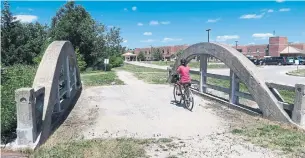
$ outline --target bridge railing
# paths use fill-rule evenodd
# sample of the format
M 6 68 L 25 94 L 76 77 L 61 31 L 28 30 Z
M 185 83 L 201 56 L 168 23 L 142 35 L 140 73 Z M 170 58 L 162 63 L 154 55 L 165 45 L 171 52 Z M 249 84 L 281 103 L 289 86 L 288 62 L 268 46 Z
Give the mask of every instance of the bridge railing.
M 200 76 L 199 80 L 195 81 L 197 84 L 197 92 L 204 94 L 208 93 L 206 89 L 212 89 L 229 94 L 229 98 L 223 100 L 229 103 L 236 105 L 240 103 L 239 99 L 242 98 L 255 101 L 264 117 L 273 120 L 291 124 L 305 127 L 305 98 L 304 85 L 300 84 L 293 86 L 286 86 L 282 85 L 281 88 L 287 89 L 295 91 L 295 101 L 293 105 L 286 103 L 277 90 L 280 86 L 271 83 L 267 83 L 266 81 L 255 65 L 242 54 L 230 46 L 218 43 L 208 43 L 204 42 L 195 44 L 187 48 L 178 58 L 173 66 L 169 68 L 169 76 L 168 80 L 171 81 L 171 76 L 170 74 L 178 68 L 180 59 L 184 57 L 188 62 L 199 56 L 200 60 L 200 71 L 192 71 L 190 72 Z M 217 58 L 223 62 L 230 70 L 230 76 L 225 76 L 207 73 L 208 64 L 208 58 L 211 56 Z M 230 81 L 226 83 L 226 87 L 211 84 L 207 81 L 208 77 Z M 248 91 L 243 90 L 246 87 Z
M 55 41 L 49 45 L 44 55 L 36 73 L 32 88 L 23 88 L 16 90 L 15 95 L 17 114 L 17 138 L 16 142 L 17 146 L 34 148 L 39 145 L 45 142 L 52 132 L 54 125 L 63 120 L 61 120 L 66 113 L 73 105 L 78 98 L 82 88 L 76 56 L 72 44 L 67 41 Z
M 277 83 L 267 82 L 268 87 L 277 99 L 279 104 L 283 107 L 280 107 L 285 110 L 289 115 L 293 121 L 301 125 L 301 126 L 305 126 L 305 93 L 304 89 L 305 85 L 303 84 L 296 84 L 295 86 L 282 84 Z M 199 71 L 194 70 L 190 70 L 190 73 L 196 75 L 202 75 L 202 78 L 206 78 L 206 77 L 223 80 L 226 80 L 230 82 L 230 87 L 228 88 L 217 85 L 209 84 L 205 82 L 202 84 L 202 88 L 200 88 L 200 81 L 193 79 L 192 80 L 193 85 L 192 89 L 198 92 L 204 93 L 208 93 L 206 89 L 211 89 L 229 94 L 229 102 L 232 104 L 239 104 L 239 99 L 242 98 L 253 101 L 255 101 L 251 94 L 240 91 L 239 86 L 241 82 L 238 77 L 233 75 L 231 70 L 230 76 L 216 74 L 210 73 L 203 74 Z M 294 104 L 289 103 L 285 101 L 281 95 L 278 90 L 284 90 L 288 91 L 295 92 Z

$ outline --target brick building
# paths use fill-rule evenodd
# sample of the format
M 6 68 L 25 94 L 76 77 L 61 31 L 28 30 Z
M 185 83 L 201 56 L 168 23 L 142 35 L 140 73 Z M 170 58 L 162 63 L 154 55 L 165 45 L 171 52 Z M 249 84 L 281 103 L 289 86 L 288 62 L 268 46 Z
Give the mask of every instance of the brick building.
M 157 49 L 159 49 L 164 59 L 168 59 L 169 60 L 171 56 L 181 50 L 184 50 L 190 46 L 188 45 L 177 45 L 175 46 L 164 46 L 158 47 L 142 48 L 138 48 L 134 49 L 134 52 L 137 56 L 141 51 L 143 52 L 145 56 L 145 60 L 153 60 L 152 57 L 152 53 L 150 53 Z
M 262 58 L 265 56 L 279 57 L 280 56 L 305 56 L 305 43 L 296 43 L 298 44 L 289 43 L 287 37 L 270 37 L 269 39 L 269 43 L 267 44 L 257 45 L 253 45 L 237 46 L 237 50 L 246 55 L 252 56 L 258 58 Z
M 281 37 L 278 36 L 274 37 L 270 37 L 269 39 L 269 43 L 267 44 L 255 45 L 238 45 L 237 48 L 238 51 L 247 56 L 252 56 L 256 58 L 262 58 L 265 56 L 271 56 L 275 57 L 282 56 L 305 56 L 305 43 L 301 43 L 295 44 L 289 43 L 287 37 Z M 175 46 L 164 46 L 160 47 L 142 48 L 138 48 L 134 49 L 134 53 L 137 55 L 142 51 L 145 55 L 145 60 L 154 60 L 152 59 L 152 55 L 151 53 L 153 49 L 160 49 L 164 59 L 170 59 L 171 56 L 181 50 L 187 49 L 189 45 L 177 45 Z M 231 47 L 236 48 L 236 45 Z

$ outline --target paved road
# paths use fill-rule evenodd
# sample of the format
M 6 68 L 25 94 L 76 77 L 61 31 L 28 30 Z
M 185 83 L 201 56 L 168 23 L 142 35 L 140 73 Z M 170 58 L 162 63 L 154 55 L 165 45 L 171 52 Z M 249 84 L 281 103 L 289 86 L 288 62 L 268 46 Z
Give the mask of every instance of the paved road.
M 265 78 L 267 82 L 273 82 L 281 84 L 293 85 L 293 86 L 298 83 L 302 83 L 305 84 L 305 78 L 303 77 L 290 76 L 285 74 L 287 72 L 292 71 L 297 69 L 297 66 L 264 66 L 262 67 L 258 67 L 259 71 L 262 73 Z M 128 63 L 140 66 L 150 67 L 155 68 L 167 70 L 167 66 L 162 66 L 150 64 L 143 63 L 137 62 L 126 62 Z M 229 69 L 207 69 L 208 73 L 211 73 L 225 75 L 229 75 Z M 298 67 L 304 69 L 305 67 L 305 66 L 300 66 Z M 192 69 L 195 70 L 199 71 L 199 69 Z

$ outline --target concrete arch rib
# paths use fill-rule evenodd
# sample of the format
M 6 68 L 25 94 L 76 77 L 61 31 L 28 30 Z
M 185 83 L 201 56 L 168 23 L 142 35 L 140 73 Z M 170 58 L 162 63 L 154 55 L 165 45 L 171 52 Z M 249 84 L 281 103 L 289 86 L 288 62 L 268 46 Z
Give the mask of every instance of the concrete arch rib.
M 217 43 L 209 43 L 205 42 L 201 43 L 195 44 L 187 48 L 184 52 L 176 61 L 173 67 L 172 71 L 177 69 L 180 59 L 183 58 L 190 60 L 194 58 L 194 56 L 206 54 L 213 56 L 219 59 L 223 62 L 239 77 L 241 81 L 245 83 L 250 93 L 259 106 L 259 107 L 263 113 L 263 116 L 271 120 L 279 121 L 288 123 L 292 123 L 294 124 L 286 112 L 282 109 L 277 100 L 267 86 L 265 81 L 263 77 L 260 73 L 255 65 L 242 54 L 233 48 L 229 46 Z
M 59 81 L 61 70 L 62 65 L 67 63 L 67 57 L 72 58 L 72 64 L 71 66 L 75 67 L 76 83 L 75 87 L 76 91 L 80 91 L 81 87 L 80 73 L 77 65 L 77 61 L 73 46 L 69 41 L 55 41 L 50 44 L 46 50 L 37 70 L 33 84 L 33 87 L 45 87 L 45 94 L 43 112 L 43 120 L 42 131 L 40 137 L 40 141 L 45 141 L 49 136 L 51 130 L 52 116 L 53 111 L 54 107 L 58 100 L 59 86 Z

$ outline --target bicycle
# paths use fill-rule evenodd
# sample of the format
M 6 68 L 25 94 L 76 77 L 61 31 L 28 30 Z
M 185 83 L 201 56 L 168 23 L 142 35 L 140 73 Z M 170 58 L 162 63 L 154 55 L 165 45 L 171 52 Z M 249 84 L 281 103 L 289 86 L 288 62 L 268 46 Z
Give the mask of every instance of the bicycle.
M 179 81 L 178 77 L 173 76 L 174 80 L 175 80 L 174 84 L 174 88 L 173 91 L 175 102 L 177 102 L 177 97 L 180 96 L 179 102 L 177 103 L 181 104 L 183 101 L 185 108 L 191 111 L 192 111 L 194 104 L 194 100 L 192 91 L 190 89 L 191 83 L 183 84 L 182 85 L 177 81 Z M 180 94 L 179 96 L 177 93 L 177 89 L 179 90 Z

